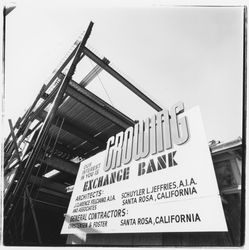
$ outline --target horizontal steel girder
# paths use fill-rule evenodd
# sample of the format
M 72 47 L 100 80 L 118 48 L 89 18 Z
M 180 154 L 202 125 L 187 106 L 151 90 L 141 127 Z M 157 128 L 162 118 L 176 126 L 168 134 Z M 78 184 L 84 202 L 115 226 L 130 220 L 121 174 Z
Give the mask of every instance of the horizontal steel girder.
M 61 121 L 64 118 L 64 120 L 62 124 L 61 129 L 70 133 L 82 139 L 87 141 L 91 144 L 95 146 L 105 147 L 106 145 L 106 143 L 90 135 L 89 134 L 88 132 L 80 128 L 76 125 L 71 122 L 63 117 L 58 115 L 54 118 L 53 123 L 54 126 L 56 121 L 58 117 Z M 45 111 L 43 111 L 39 113 L 38 117 L 43 120 L 44 120 L 47 114 L 47 112 Z M 57 123 L 60 124 L 60 122 Z
M 79 168 L 79 164 L 78 164 L 71 162 L 63 160 L 57 157 L 52 156 L 51 158 L 45 158 L 44 160 L 40 159 L 38 160 L 42 163 L 46 164 L 51 167 L 62 172 L 63 172 L 76 176 Z
M 95 95 L 89 91 L 85 89 L 76 83 L 75 83 L 71 81 L 66 91 L 68 95 L 69 95 L 81 103 L 85 105 L 99 114 L 117 125 L 123 129 L 125 129 L 129 127 L 134 125 L 134 122 L 129 118 L 124 115 L 117 110 L 113 108 L 109 105 L 100 99 L 99 98 L 95 98 Z
M 60 193 L 66 194 L 66 185 L 65 185 L 58 183 L 52 181 L 44 177 L 37 177 L 33 175 L 31 175 L 29 181 L 31 183 L 37 186 L 38 186 L 53 190 Z

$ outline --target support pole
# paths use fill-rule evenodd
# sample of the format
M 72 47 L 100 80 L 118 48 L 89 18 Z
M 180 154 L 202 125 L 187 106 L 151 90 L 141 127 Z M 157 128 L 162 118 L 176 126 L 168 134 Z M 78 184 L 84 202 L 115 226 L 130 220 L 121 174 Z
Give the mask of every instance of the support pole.
M 9 204 L 7 204 L 5 216 L 6 220 L 6 230 L 7 230 L 13 217 L 15 211 L 22 195 L 23 194 L 29 178 L 32 172 L 33 167 L 35 164 L 39 155 L 39 153 L 45 140 L 47 134 L 53 119 L 57 111 L 57 110 L 63 99 L 64 94 L 69 83 L 75 71 L 78 62 L 79 62 L 82 51 L 90 35 L 93 26 L 93 22 L 90 22 L 86 32 L 83 39 L 78 48 L 74 58 L 68 72 L 63 81 L 55 97 L 51 108 L 46 118 L 37 138 L 32 152 L 25 166 L 25 172 L 22 179 L 18 183 L 15 189 L 12 194 L 13 196 Z
M 10 150 L 12 146 L 11 144 L 10 146 L 11 142 L 9 142 L 9 141 L 11 137 L 11 133 L 10 132 L 8 136 L 5 140 L 4 145 L 4 150 L 5 152 Z M 20 123 L 22 119 L 19 117 L 16 122 L 13 128 L 13 129 L 17 128 Z
M 46 85 L 43 85 L 39 93 L 34 101 L 30 107 L 26 112 L 22 118 L 21 124 L 19 129 L 17 133 L 18 137 L 22 132 L 24 127 L 25 127 L 25 131 L 23 133 L 23 136 L 25 136 L 25 132 L 27 131 L 27 129 L 31 123 L 30 115 L 38 102 L 44 93 L 45 93 L 46 89 Z M 27 123 L 29 120 L 29 125 L 27 125 Z
M 13 143 L 12 147 L 16 150 L 16 148 L 18 149 L 23 141 L 24 141 L 25 138 L 31 124 L 31 122 L 29 122 L 25 129 L 25 131 L 24 131 L 22 136 L 18 143 L 17 144 L 17 139 L 15 134 L 14 133 L 14 126 L 13 128 L 11 120 L 9 120 L 10 128 L 10 133 L 13 138 Z M 7 156 L 4 162 L 4 166 L 6 170 L 11 163 L 12 163 L 15 156 L 10 154 L 10 156 Z M 21 160 L 21 158 L 19 154 L 17 155 L 19 163 Z M 14 139 L 15 136 L 15 141 Z
M 39 244 L 42 244 L 42 241 L 39 228 L 37 219 L 33 205 L 32 199 L 31 198 L 29 194 L 28 188 L 26 186 L 26 193 L 28 200 L 29 201 L 32 214 L 35 225 L 37 236 Z
M 24 234 L 25 220 L 25 215 L 26 201 L 26 196 L 24 192 L 23 199 L 23 206 L 22 217 L 21 232 L 21 240 L 24 240 Z
M 19 137 L 22 132 L 22 130 L 24 127 L 24 125 L 26 129 L 29 126 L 26 126 L 28 119 L 29 121 L 30 114 L 39 100 L 42 95 L 45 91 L 45 87 L 47 86 L 43 85 L 38 95 L 35 100 L 31 106 L 25 113 L 22 118 L 19 118 L 16 123 L 14 128 L 18 127 L 17 126 L 17 124 L 19 128 L 17 132 L 17 137 Z M 8 140 L 9 136 L 6 140 L 4 145 L 6 144 L 7 146 L 7 143 L 9 139 Z
M 9 123 L 11 136 L 12 136 L 14 148 L 16 152 L 17 157 L 19 162 L 21 161 L 20 157 L 17 143 L 17 139 L 15 135 L 14 130 L 11 119 L 8 120 Z

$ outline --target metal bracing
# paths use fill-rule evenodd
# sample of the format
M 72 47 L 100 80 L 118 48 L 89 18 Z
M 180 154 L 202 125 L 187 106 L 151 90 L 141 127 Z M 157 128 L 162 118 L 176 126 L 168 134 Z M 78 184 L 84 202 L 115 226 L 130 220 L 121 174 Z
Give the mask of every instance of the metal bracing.
M 32 171 L 32 169 L 36 162 L 40 151 L 44 142 L 49 129 L 51 125 L 53 119 L 58 108 L 62 101 L 66 88 L 72 77 L 75 71 L 78 62 L 79 62 L 82 51 L 90 35 L 93 25 L 92 21 L 90 23 L 84 37 L 77 50 L 74 58 L 68 72 L 60 86 L 53 102 L 52 107 L 49 112 L 45 120 L 37 138 L 33 149 L 30 156 L 27 161 L 25 165 L 25 172 L 22 179 L 18 183 L 13 193 L 13 198 L 8 209 L 4 212 L 7 219 L 5 227 L 8 229 L 13 216 L 21 197 L 25 189 L 27 183 Z
M 5 174 L 8 174 L 13 168 L 17 168 L 12 185 L 5 197 L 4 205 L 5 227 L 5 233 L 8 233 L 12 228 L 17 217 L 21 218 L 19 225 L 22 230 L 19 231 L 20 239 L 23 239 L 25 221 L 27 217 L 24 211 L 19 212 L 20 205 L 20 201 L 23 197 L 23 209 L 27 208 L 27 204 L 33 207 L 33 197 L 36 191 L 39 196 L 39 204 L 45 203 L 49 201 L 52 206 L 63 202 L 63 206 L 67 204 L 70 197 L 66 192 L 66 186 L 71 185 L 78 171 L 79 163 L 73 163 L 72 159 L 78 162 L 95 154 L 105 149 L 107 138 L 135 124 L 134 121 L 101 99 L 85 88 L 103 69 L 109 73 L 141 98 L 151 106 L 157 110 L 161 110 L 161 108 L 112 68 L 106 58 L 101 59 L 85 47 L 88 38 L 92 30 L 93 23 L 91 22 L 80 44 L 75 47 L 68 57 L 58 69 L 50 80 L 47 85 L 43 85 L 35 100 L 30 107 L 21 118 L 19 118 L 14 127 L 10 124 L 12 128 L 10 133 L 5 143 L 5 154 L 16 157 L 14 153 L 21 149 L 24 141 L 28 143 L 17 162 L 12 164 L 9 169 L 6 169 Z M 96 66 L 78 83 L 72 80 L 72 76 L 78 63 L 85 55 L 95 62 Z M 40 177 L 52 169 L 61 171 L 54 177 L 50 178 Z M 35 224 L 38 240 L 41 243 L 41 239 L 35 211 L 33 209 L 32 213 Z M 72 63 L 66 75 L 62 72 L 69 63 Z M 6 157 L 6 166 L 11 163 Z M 31 189 L 26 189 L 31 185 Z
M 53 101 L 54 98 L 57 92 L 61 81 L 64 79 L 65 75 L 61 72 L 58 71 L 57 74 L 59 81 L 57 85 L 47 97 L 31 115 L 29 119 L 31 120 L 35 119 L 38 114 L 43 111 L 46 106 Z M 97 65 L 80 81 L 79 85 L 86 87 L 102 70 L 103 69 L 99 66 Z M 109 64 L 109 61 L 105 58 L 103 58 L 103 61 L 107 64 Z M 44 95 L 45 91 L 44 91 L 40 93 L 42 94 L 43 93 Z M 82 60 L 82 55 L 81 58 Z M 49 84 L 48 85 L 49 87 Z
M 100 72 L 104 69 L 98 65 L 97 65 L 79 82 L 79 86 L 80 85 L 84 87 L 86 87 Z M 104 58 L 103 57 L 103 61 L 107 64 L 111 63 L 110 62 L 108 59 Z
M 21 128 L 26 127 L 26 125 L 29 120 L 29 116 L 31 112 L 32 112 L 40 98 L 42 97 L 46 90 L 46 85 L 43 85 L 39 93 L 34 101 L 28 110 L 25 114 L 22 120 Z
M 13 154 L 11 150 L 8 159 L 10 161 L 10 165 L 13 161 L 13 160 L 17 158 L 18 162 L 21 162 L 20 154 L 16 136 L 14 132 L 14 130 L 11 119 L 9 119 L 8 122 L 9 122 L 10 132 L 12 139 L 14 152 Z
M 11 155 L 13 159 L 13 154 L 12 156 L 13 150 L 17 151 L 19 151 L 15 149 L 18 148 L 17 143 L 18 135 L 14 132 L 16 128 L 18 128 L 19 127 L 21 118 L 19 118 L 15 124 L 14 127 L 11 120 L 7 121 L 9 122 L 10 131 L 9 135 L 6 140 L 6 142 L 4 148 L 5 156 L 4 163 L 5 167 L 11 157 Z
M 101 67 L 115 78 L 129 89 L 143 100 L 157 111 L 161 111 L 163 109 L 155 103 L 152 99 L 147 96 L 137 88 L 133 85 L 126 79 L 116 71 L 97 56 L 91 51 L 87 48 L 85 47 L 83 51 L 83 53 Z
M 18 139 L 21 134 L 25 137 L 29 127 L 31 123 L 30 122 L 30 115 L 32 111 L 41 97 L 44 93 L 45 89 L 45 85 L 43 85 L 38 95 L 35 100 L 30 107 L 25 113 L 22 118 L 19 118 L 16 123 L 14 127 L 14 128 L 18 128 L 18 130 L 16 134 L 16 136 Z M 7 140 L 9 138 L 8 136 Z M 20 144 L 22 141 L 21 139 L 21 141 Z

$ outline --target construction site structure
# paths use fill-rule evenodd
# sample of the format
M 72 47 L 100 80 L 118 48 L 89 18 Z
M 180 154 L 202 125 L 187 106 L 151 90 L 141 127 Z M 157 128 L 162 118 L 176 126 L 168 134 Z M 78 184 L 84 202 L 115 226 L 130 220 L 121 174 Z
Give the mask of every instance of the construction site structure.
M 109 65 L 109 59 L 101 58 L 87 48 L 86 44 L 93 26 L 92 21 L 83 36 L 74 45 L 61 64 L 54 72 L 48 83 L 44 84 L 31 106 L 21 118 L 14 124 L 8 119 L 10 133 L 4 143 L 4 220 L 3 237 L 5 245 L 63 245 L 77 243 L 89 245 L 214 245 L 239 245 L 241 241 L 240 231 L 241 225 L 237 217 L 241 215 L 241 175 L 242 143 L 241 139 L 236 140 L 226 148 L 219 148 L 220 145 L 211 145 L 211 151 L 215 165 L 222 165 L 216 169 L 231 168 L 231 173 L 234 182 L 225 185 L 221 184 L 220 189 L 223 194 L 224 209 L 229 228 L 228 233 L 179 233 L 121 234 L 102 234 L 88 235 L 84 242 L 59 234 L 62 226 L 79 166 L 81 161 L 88 158 L 105 149 L 108 138 L 134 125 L 136 122 L 88 90 L 86 86 L 104 70 L 138 96 L 158 112 L 163 109 Z M 93 61 L 96 65 L 81 81 L 77 82 L 72 79 L 77 64 L 86 57 Z M 222 170 L 217 182 L 225 176 Z M 229 165 L 223 165 L 224 160 Z

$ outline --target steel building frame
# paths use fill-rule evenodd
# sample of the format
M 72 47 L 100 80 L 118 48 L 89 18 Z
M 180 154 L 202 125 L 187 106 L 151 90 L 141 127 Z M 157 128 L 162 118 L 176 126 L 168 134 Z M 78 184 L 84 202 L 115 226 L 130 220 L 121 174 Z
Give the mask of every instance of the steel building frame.
M 55 169 L 66 175 L 65 179 L 72 180 L 69 184 L 73 184 L 74 179 L 78 171 L 79 163 L 75 163 L 73 159 L 78 157 L 87 158 L 104 149 L 106 141 L 110 136 L 135 124 L 135 122 L 96 96 L 85 88 L 103 69 L 124 85 L 157 111 L 163 110 L 158 105 L 122 76 L 109 65 L 109 61 L 105 58 L 101 59 L 86 47 L 86 43 L 90 35 L 93 25 L 92 21 L 88 27 L 81 42 L 76 42 L 70 53 L 62 64 L 53 75 L 48 84 L 43 85 L 38 95 L 26 113 L 13 125 L 11 120 L 9 120 L 10 132 L 4 143 L 4 174 L 6 179 L 4 194 L 4 237 L 6 245 L 15 242 L 24 242 L 24 233 L 27 203 L 29 203 L 37 237 L 38 244 L 42 244 L 42 239 L 33 202 L 43 202 L 55 206 L 61 206 L 55 202 L 45 201 L 37 198 L 43 192 L 54 197 L 64 199 L 64 208 L 69 200 L 70 195 L 66 191 L 67 185 L 52 181 L 44 177 L 48 169 L 51 170 Z M 84 56 L 90 58 L 96 65 L 84 78 L 80 83 L 73 81 L 72 77 L 75 71 L 77 65 Z M 92 121 L 84 128 L 84 117 L 80 117 L 80 124 L 68 118 L 71 111 L 78 107 L 90 116 L 96 116 L 97 122 Z M 65 143 L 59 143 L 61 137 L 70 141 L 77 141 L 76 145 L 70 146 Z M 90 127 L 97 124 L 98 120 L 102 128 L 94 130 Z M 65 68 L 70 65 L 68 72 L 64 74 Z M 73 176 L 74 178 L 67 178 L 67 175 Z M 34 193 L 35 187 L 38 195 Z M 16 219 L 22 214 L 21 219 Z M 50 110 L 45 110 L 50 106 Z

